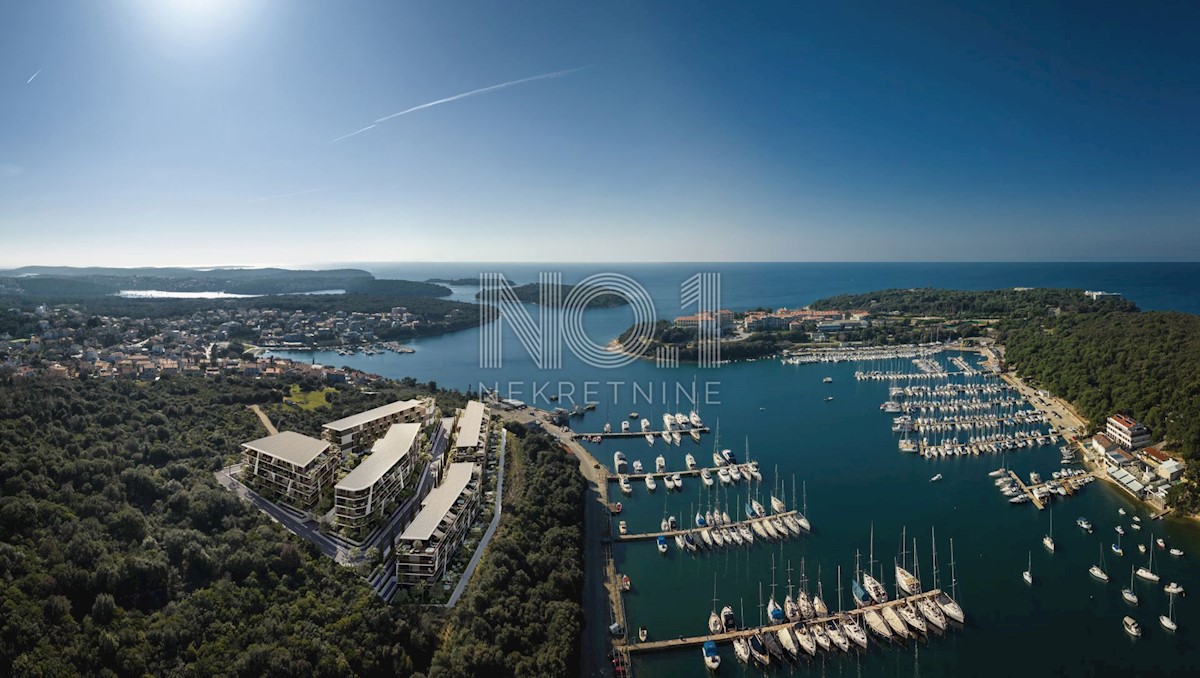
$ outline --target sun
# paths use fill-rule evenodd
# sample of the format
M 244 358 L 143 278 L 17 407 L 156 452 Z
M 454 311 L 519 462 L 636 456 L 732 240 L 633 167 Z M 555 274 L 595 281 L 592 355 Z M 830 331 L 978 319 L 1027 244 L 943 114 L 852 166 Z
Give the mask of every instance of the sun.
M 243 26 L 247 19 L 261 4 L 260 0 L 139 0 L 139 5 L 156 33 L 169 40 L 207 41 L 226 36 Z

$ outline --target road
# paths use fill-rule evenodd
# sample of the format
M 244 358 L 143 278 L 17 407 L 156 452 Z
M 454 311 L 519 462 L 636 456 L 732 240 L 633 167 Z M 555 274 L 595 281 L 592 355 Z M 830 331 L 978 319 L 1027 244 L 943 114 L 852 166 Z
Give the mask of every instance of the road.
M 501 428 L 501 441 L 499 454 L 497 484 L 495 502 L 494 516 L 481 541 L 459 580 L 446 605 L 447 608 L 453 608 L 458 602 L 474 572 L 488 544 L 496 532 L 501 518 L 506 446 L 508 433 Z
M 265 412 L 261 409 L 259 405 L 255 404 L 250 406 L 250 409 L 257 415 L 265 429 L 267 430 L 270 435 L 277 435 L 278 431 Z
M 233 477 L 241 470 L 242 464 L 235 465 L 221 469 L 214 474 L 218 483 L 252 504 L 291 532 L 313 543 L 326 555 L 341 564 L 350 564 L 347 549 L 317 530 L 304 518 L 300 517 L 297 513 L 282 507 L 264 498 Z

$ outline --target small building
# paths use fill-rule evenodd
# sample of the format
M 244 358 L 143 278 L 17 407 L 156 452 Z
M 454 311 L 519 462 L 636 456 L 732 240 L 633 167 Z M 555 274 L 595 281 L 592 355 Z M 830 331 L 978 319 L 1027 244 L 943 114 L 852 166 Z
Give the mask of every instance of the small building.
M 791 319 L 775 315 L 757 314 L 746 318 L 744 326 L 747 331 L 767 331 L 788 329 Z
M 1102 433 L 1098 433 L 1093 438 L 1091 443 L 1094 450 L 1099 454 L 1106 455 L 1116 450 L 1117 446 L 1112 440 Z
M 340 527 L 355 529 L 365 528 L 375 519 L 382 515 L 386 506 L 397 497 L 404 487 L 404 481 L 414 466 L 421 427 L 419 423 L 402 423 L 392 425 L 384 436 L 375 442 L 369 455 L 335 486 L 335 520 Z
M 1156 467 L 1170 460 L 1171 458 L 1161 451 L 1154 447 L 1147 447 L 1142 452 L 1145 461 L 1150 465 Z
M 376 440 L 385 434 L 393 424 L 425 422 L 433 413 L 434 409 L 432 398 L 398 401 L 328 423 L 323 425 L 325 438 L 331 442 L 345 455 L 366 452 Z
M 430 492 L 422 503 L 422 508 L 400 537 L 396 546 L 396 574 L 399 585 L 410 586 L 423 581 L 433 581 L 442 576 L 451 557 L 462 543 L 469 528 L 479 513 L 480 503 L 480 466 L 473 463 L 455 463 L 448 467 L 443 483 Z
M 1106 428 L 1107 437 L 1126 450 L 1134 450 L 1149 445 L 1151 441 L 1151 433 L 1148 428 L 1129 417 L 1121 414 L 1115 414 L 1108 418 Z
M 674 326 L 682 328 L 699 328 L 702 323 L 712 323 L 715 321 L 721 330 L 727 330 L 732 328 L 734 323 L 733 318 L 733 312 L 723 309 L 718 311 L 715 315 L 711 312 L 704 312 L 694 315 L 676 317 L 674 320 Z
M 1182 475 L 1185 468 L 1184 464 L 1174 459 L 1171 459 L 1159 465 L 1156 471 L 1157 475 L 1161 478 L 1168 481 L 1173 481 L 1178 479 Z
M 318 503 L 322 490 L 332 484 L 334 470 L 339 462 L 339 455 L 329 441 L 317 439 L 295 432 L 286 431 L 242 444 L 244 452 L 244 475 L 268 496 L 280 498 L 287 503 L 302 510 L 311 508 Z

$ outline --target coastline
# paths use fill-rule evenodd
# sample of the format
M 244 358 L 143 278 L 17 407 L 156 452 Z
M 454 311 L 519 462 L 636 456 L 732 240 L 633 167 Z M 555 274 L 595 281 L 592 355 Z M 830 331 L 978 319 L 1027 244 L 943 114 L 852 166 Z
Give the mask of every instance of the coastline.
M 1080 416 L 1069 402 L 1052 394 L 1044 398 L 1015 372 L 1003 372 L 999 375 L 1005 381 L 1016 388 L 1034 408 L 1046 415 L 1048 421 L 1053 422 L 1058 414 L 1068 429 L 1054 423 L 1055 428 L 1061 437 L 1070 444 L 1074 445 L 1084 466 L 1092 471 L 1097 471 L 1096 475 L 1119 490 L 1123 496 L 1138 503 L 1153 516 L 1162 519 L 1168 514 L 1198 522 L 1200 522 L 1200 514 L 1184 514 L 1176 512 L 1173 508 L 1160 509 L 1144 499 L 1134 497 L 1112 478 L 1107 474 L 1107 465 L 1095 459 L 1091 448 L 1083 442 L 1083 434 L 1089 430 L 1089 424 Z M 1071 442 L 1071 436 L 1079 438 Z

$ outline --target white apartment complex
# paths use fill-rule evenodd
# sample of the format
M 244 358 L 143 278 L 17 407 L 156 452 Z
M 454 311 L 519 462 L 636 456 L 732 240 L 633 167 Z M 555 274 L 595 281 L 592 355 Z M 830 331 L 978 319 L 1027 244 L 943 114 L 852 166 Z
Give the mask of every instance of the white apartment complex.
M 473 458 L 483 452 L 486 446 L 490 413 L 486 405 L 482 401 L 471 400 L 459 413 L 453 446 L 457 456 L 461 458 Z
M 325 438 L 335 445 L 343 455 L 358 454 L 365 452 L 396 423 L 425 423 L 434 413 L 434 402 L 432 398 L 422 398 L 394 402 L 334 421 L 323 425 Z
M 335 487 L 335 518 L 338 526 L 355 529 L 367 527 L 403 489 L 405 480 L 415 464 L 422 425 L 418 423 L 399 423 L 392 425 L 384 436 L 375 441 L 370 452 L 355 469 L 337 483 Z
M 442 484 L 430 492 L 423 502 L 421 510 L 396 542 L 396 567 L 397 581 L 400 585 L 411 586 L 423 580 L 432 581 L 442 576 L 451 557 L 462 543 L 469 528 L 479 513 L 480 495 L 481 467 L 473 463 L 455 463 L 450 465 Z
M 259 487 L 299 509 L 310 509 L 318 503 L 322 489 L 332 484 L 334 471 L 339 461 L 337 450 L 327 441 L 288 431 L 269 436 L 242 444 L 244 459 L 244 473 Z

